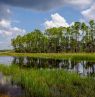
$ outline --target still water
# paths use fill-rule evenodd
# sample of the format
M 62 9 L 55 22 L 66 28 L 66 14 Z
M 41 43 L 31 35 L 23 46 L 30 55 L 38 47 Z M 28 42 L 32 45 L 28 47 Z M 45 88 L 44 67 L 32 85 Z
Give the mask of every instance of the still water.
M 10 65 L 12 64 L 16 64 L 21 67 L 30 68 L 37 68 L 42 69 L 47 68 L 52 69 L 56 68 L 57 69 L 62 69 L 66 70 L 70 72 L 75 72 L 83 76 L 93 76 L 95 73 L 95 62 L 90 62 L 86 60 L 85 62 L 85 60 L 79 61 L 73 60 L 72 62 L 70 59 L 66 60 L 62 59 L 64 60 L 49 59 L 36 58 L 28 57 L 11 57 L 7 56 L 5 57 L 0 57 L 0 64 Z
M 1 73 L 0 74 L 0 97 L 25 97 L 24 91 L 21 87 L 16 85 L 12 83 L 12 77 L 10 76 L 6 76 Z

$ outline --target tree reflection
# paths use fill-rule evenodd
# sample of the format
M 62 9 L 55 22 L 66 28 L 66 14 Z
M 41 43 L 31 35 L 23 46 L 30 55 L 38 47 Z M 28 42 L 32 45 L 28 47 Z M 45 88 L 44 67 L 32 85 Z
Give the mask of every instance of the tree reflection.
M 14 57 L 13 62 L 12 60 L 12 64 L 16 64 L 20 66 L 20 67 L 24 67 L 31 68 L 29 67 L 34 68 L 44 68 L 42 69 L 47 68 L 51 69 L 54 68 L 59 69 L 63 69 L 67 70 L 71 72 L 75 72 L 81 75 L 88 76 L 92 76 L 95 72 L 95 62 L 84 61 L 80 61 L 72 60 L 71 62 L 71 59 L 65 60 L 59 60 L 53 59 L 39 58 L 25 57 Z

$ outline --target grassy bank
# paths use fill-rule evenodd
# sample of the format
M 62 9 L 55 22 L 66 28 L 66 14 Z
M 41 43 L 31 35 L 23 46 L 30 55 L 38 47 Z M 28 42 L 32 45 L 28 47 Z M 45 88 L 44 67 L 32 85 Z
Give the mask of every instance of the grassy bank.
M 16 53 L 6 52 L 4 53 L 0 53 L 0 56 L 26 56 L 30 57 L 43 58 L 57 59 L 66 59 L 70 58 L 72 60 L 90 60 L 95 61 L 95 53 Z
M 0 65 L 0 71 L 4 73 L 5 75 L 9 75 L 11 74 L 13 78 L 13 82 L 17 84 L 22 86 L 26 91 L 27 97 L 95 97 L 95 82 L 94 84 L 95 80 L 93 78 L 81 77 L 78 75 L 74 73 L 67 72 L 62 70 L 52 69 L 54 70 L 50 69 L 52 70 L 46 69 L 22 69 L 16 66 L 11 66 L 7 67 L 2 65 Z

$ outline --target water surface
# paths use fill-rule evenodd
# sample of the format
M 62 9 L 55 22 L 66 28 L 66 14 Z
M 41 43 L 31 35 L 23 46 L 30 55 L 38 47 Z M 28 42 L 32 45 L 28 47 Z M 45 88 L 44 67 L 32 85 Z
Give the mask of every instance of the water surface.
M 1 72 L 0 74 L 0 97 L 26 97 L 24 95 L 24 91 L 21 87 L 16 85 L 12 83 L 12 77 L 10 76 L 4 76 Z
M 45 69 L 43 68 L 54 69 L 62 69 L 66 70 L 70 72 L 75 72 L 81 75 L 86 76 L 93 76 L 95 73 L 95 62 L 91 61 L 93 62 L 85 60 L 76 61 L 76 60 L 71 61 L 70 59 L 66 60 L 62 59 L 64 60 L 50 59 L 37 58 L 27 57 L 13 57 L 8 56 L 4 57 L 0 57 L 0 64 L 11 65 L 12 63 L 12 65 L 16 64 L 21 67 L 30 68 Z

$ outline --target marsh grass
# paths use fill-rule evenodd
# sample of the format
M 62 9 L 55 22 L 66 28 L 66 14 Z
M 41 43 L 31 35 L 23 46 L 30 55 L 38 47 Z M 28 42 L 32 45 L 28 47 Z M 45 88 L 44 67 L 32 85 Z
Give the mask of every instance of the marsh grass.
M 14 53 L 8 52 L 4 52 L 2 53 L 1 51 L 0 56 L 14 56 L 27 57 L 41 58 L 54 59 L 66 59 L 77 60 L 75 61 L 79 60 L 82 60 L 95 61 L 95 53 Z
M 12 65 L 7 67 L 3 65 L 0 65 L 0 71 L 4 73 L 6 75 L 11 75 L 13 79 L 13 83 L 19 85 L 25 89 L 27 97 L 95 97 L 95 82 L 94 78 L 88 77 L 81 77 L 78 75 L 74 73 L 68 72 L 63 70 L 53 69 L 22 69 L 15 65 Z

